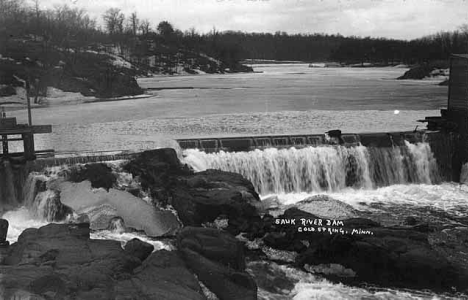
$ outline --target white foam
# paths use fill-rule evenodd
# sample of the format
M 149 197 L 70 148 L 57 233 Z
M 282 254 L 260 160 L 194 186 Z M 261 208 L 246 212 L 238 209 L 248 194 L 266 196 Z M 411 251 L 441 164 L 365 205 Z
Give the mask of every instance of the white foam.
M 5 219 L 9 222 L 9 226 L 7 236 L 7 240 L 11 243 L 9 244 L 16 242 L 19 236 L 25 229 L 30 228 L 38 228 L 44 226 L 48 224 L 48 222 L 44 220 L 36 218 L 26 207 L 22 207 L 16 210 L 6 212 L 1 218 Z
M 90 233 L 91 239 L 96 239 L 113 240 L 120 241 L 123 246 L 129 241 L 135 238 L 139 239 L 150 244 L 154 246 L 154 251 L 162 250 L 166 250 L 170 251 L 174 250 L 174 247 L 168 243 L 156 240 L 150 239 L 145 235 L 137 233 L 126 232 L 122 233 L 115 232 L 108 230 L 103 230 Z
M 307 300 L 349 300 L 372 299 L 401 300 L 441 299 L 437 295 L 427 292 L 418 292 L 420 291 L 386 289 L 372 290 L 347 286 L 343 284 L 335 284 L 321 277 L 286 266 L 273 263 L 269 263 L 270 267 L 278 272 L 279 276 L 284 276 L 296 282 L 293 290 L 289 294 L 278 297 L 279 295 L 270 293 L 259 288 L 259 293 L 263 299 L 280 299 Z M 444 297 L 444 299 L 454 299 L 456 298 Z
M 357 189 L 348 188 L 338 192 L 322 193 L 301 193 L 279 194 L 277 196 L 281 204 L 286 205 L 294 204 L 309 197 L 321 194 L 327 195 L 334 199 L 339 200 L 352 206 L 357 209 L 366 209 L 368 204 L 376 203 L 398 205 L 410 205 L 420 207 L 425 206 L 429 206 L 449 211 L 457 214 L 457 207 L 468 207 L 468 185 L 461 185 L 453 183 L 443 183 L 439 185 L 419 184 L 403 184 L 393 185 L 372 190 Z M 272 195 L 261 195 L 262 200 Z

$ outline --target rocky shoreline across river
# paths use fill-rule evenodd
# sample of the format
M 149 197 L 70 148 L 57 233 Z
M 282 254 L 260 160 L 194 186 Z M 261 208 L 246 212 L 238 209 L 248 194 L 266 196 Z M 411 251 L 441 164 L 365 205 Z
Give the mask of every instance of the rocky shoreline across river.
M 323 196 L 317 196 L 276 213 L 267 202 L 261 201 L 251 182 L 238 174 L 214 170 L 195 173 L 180 162 L 174 149 L 167 148 L 143 152 L 140 156 L 124 165 L 123 169 L 139 180 L 142 190 L 147 191 L 158 210 L 168 206 L 175 210 L 178 218 L 168 218 L 156 225 L 166 229 L 160 231 L 160 237 L 171 242 L 174 250 L 155 250 L 152 245 L 134 238 L 122 247 L 119 241 L 90 239 L 90 234 L 95 226 L 96 218 L 82 214 L 63 221 L 67 213 L 76 209 L 66 206 L 52 221 L 63 220 L 58 224 L 52 223 L 38 229 L 26 229 L 19 237 L 17 242 L 0 249 L 0 299 L 120 299 L 257 299 L 259 289 L 285 296 L 291 289 L 289 281 L 279 282 L 267 276 L 269 269 L 253 270 L 245 267 L 249 262 L 268 261 L 287 265 L 300 271 L 317 274 L 333 282 L 356 286 L 371 285 L 382 288 L 400 288 L 430 291 L 468 298 L 468 258 L 459 253 L 467 246 L 468 221 L 461 219 L 449 224 L 425 223 L 411 216 L 399 225 L 382 224 L 339 201 Z M 103 188 L 110 194 L 115 181 L 110 171 L 101 164 L 89 164 L 73 174 L 70 179 L 75 182 L 89 181 L 92 188 Z M 59 191 L 49 199 L 60 200 Z M 138 196 L 138 190 L 127 190 Z M 128 220 L 123 217 L 126 226 L 130 227 Z M 271 255 L 280 252 L 285 255 Z

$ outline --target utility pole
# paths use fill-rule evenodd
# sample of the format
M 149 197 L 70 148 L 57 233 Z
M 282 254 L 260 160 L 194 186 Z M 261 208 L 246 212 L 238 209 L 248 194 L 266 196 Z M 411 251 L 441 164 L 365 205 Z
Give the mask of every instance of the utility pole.
M 27 103 L 28 115 L 28 125 L 31 126 L 32 126 L 32 120 L 31 107 L 30 98 L 28 95 L 27 99 Z

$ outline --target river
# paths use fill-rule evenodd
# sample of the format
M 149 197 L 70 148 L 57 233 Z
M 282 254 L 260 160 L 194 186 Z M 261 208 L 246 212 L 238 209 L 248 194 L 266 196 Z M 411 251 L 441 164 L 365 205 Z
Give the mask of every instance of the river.
M 432 115 L 439 115 L 439 108 L 446 106 L 447 87 L 436 86 L 437 81 L 399 81 L 394 79 L 404 73 L 407 69 L 393 68 L 310 68 L 304 64 L 285 65 L 255 65 L 254 70 L 260 73 L 200 75 L 190 76 L 161 76 L 139 79 L 139 84 L 148 90 L 149 98 L 141 99 L 88 103 L 47 107 L 33 110 L 33 124 L 53 124 L 53 134 L 37 136 L 36 144 L 39 149 L 53 149 L 60 151 L 142 150 L 171 144 L 171 139 L 188 137 L 249 135 L 295 133 L 323 133 L 331 129 L 340 129 L 345 132 L 368 132 L 413 130 L 417 125 L 424 127 L 417 120 Z M 27 122 L 26 110 L 11 112 L 20 122 Z
M 406 69 L 392 68 L 312 68 L 302 64 L 288 65 L 258 65 L 253 68 L 260 73 L 216 75 L 179 76 L 160 76 L 138 80 L 151 96 L 144 99 L 101 102 L 33 109 L 33 119 L 36 124 L 52 124 L 54 133 L 49 136 L 38 136 L 36 143 L 42 148 L 54 148 L 59 152 L 127 150 L 140 150 L 174 145 L 174 138 L 205 136 L 224 136 L 291 133 L 322 133 L 331 129 L 340 129 L 345 132 L 405 131 L 414 129 L 425 116 L 437 115 L 447 102 L 447 87 L 437 86 L 436 81 L 399 81 L 394 79 L 403 74 Z M 249 178 L 264 199 L 275 197 L 281 206 L 291 205 L 312 195 L 325 194 L 348 204 L 361 211 L 370 211 L 385 217 L 381 221 L 398 222 L 409 214 L 428 219 L 434 211 L 442 211 L 453 216 L 467 215 L 468 209 L 468 185 L 436 181 L 437 174 L 430 147 L 424 143 L 417 145 L 408 145 L 407 154 L 397 153 L 387 155 L 389 162 L 367 155 L 370 150 L 360 146 L 346 150 L 332 150 L 328 147 L 258 151 L 236 154 L 228 153 L 208 154 L 195 150 L 184 151 L 185 161 L 197 170 L 216 168 L 238 172 Z M 295 286 L 286 299 L 451 299 L 453 298 L 420 291 L 354 288 L 331 282 L 285 266 L 275 265 L 279 272 L 297 280 Z M 21 209 L 4 215 L 13 226 L 8 238 L 14 240 L 26 226 L 41 226 L 45 221 L 33 219 L 28 211 Z M 359 187 L 347 187 L 340 181 L 343 177 L 341 161 L 350 153 L 356 157 L 359 173 Z M 388 176 L 381 183 L 371 175 L 372 166 L 379 163 Z M 127 240 L 133 237 L 106 232 L 96 232 L 93 237 Z M 417 167 L 411 170 L 402 170 L 397 161 L 404 155 Z M 259 299 L 285 299 L 280 297 L 260 290 Z M 25 121 L 26 111 L 14 111 L 13 115 Z M 313 172 L 315 166 L 321 166 L 327 177 Z M 397 175 L 409 173 L 411 178 Z

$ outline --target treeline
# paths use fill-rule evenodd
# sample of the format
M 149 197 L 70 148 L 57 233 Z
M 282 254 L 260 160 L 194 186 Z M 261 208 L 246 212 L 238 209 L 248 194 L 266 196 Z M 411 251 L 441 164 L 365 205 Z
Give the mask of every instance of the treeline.
M 446 60 L 451 53 L 468 53 L 468 26 L 464 26 L 459 30 L 452 32 L 443 32 L 409 41 L 380 38 L 345 37 L 340 35 L 312 34 L 300 34 L 290 35 L 278 32 L 274 34 L 264 33 L 222 32 L 217 35 L 217 39 L 220 44 L 231 45 L 234 56 L 243 59 L 287 60 L 305 61 L 309 62 L 318 61 L 335 61 L 345 63 L 361 63 L 366 62 L 388 64 L 404 63 L 411 64 L 440 60 Z
M 150 56 L 162 59 L 176 60 L 180 49 L 206 54 L 219 60 L 228 67 L 236 67 L 240 61 L 247 59 L 312 61 L 336 61 L 344 63 L 362 63 L 366 62 L 388 64 L 404 63 L 411 64 L 447 59 L 450 53 L 468 53 L 468 25 L 453 32 L 443 32 L 409 41 L 380 38 L 345 37 L 340 35 L 314 34 L 288 34 L 284 32 L 270 33 L 249 33 L 234 31 L 219 32 L 215 29 L 207 33 L 198 33 L 194 28 L 184 31 L 179 30 L 166 20 L 153 25 L 148 19 L 140 19 L 136 12 L 126 16 L 117 8 L 111 8 L 102 15 L 102 23 L 90 18 L 84 10 L 62 6 L 49 10 L 40 10 L 40 0 L 35 0 L 33 5 L 27 5 L 21 0 L 0 0 L 0 52 L 9 40 L 18 37 L 31 36 L 38 41 L 45 50 L 51 45 L 78 52 L 84 49 L 104 47 L 115 52 L 118 48 L 119 54 L 136 63 L 147 64 Z

